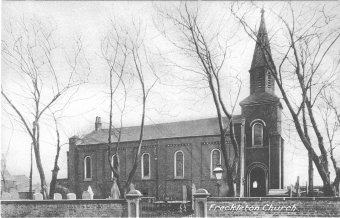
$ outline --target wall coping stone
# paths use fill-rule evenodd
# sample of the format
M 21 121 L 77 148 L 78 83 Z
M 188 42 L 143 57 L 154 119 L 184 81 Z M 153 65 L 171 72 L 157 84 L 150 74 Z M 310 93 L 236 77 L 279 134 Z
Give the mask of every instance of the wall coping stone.
M 1 200 L 1 204 L 52 204 L 50 205 L 57 204 L 96 204 L 94 203 L 103 204 L 126 204 L 127 202 L 126 200 L 122 199 L 115 200 L 111 199 L 80 199 L 72 200 L 64 199 L 62 200 Z
M 207 200 L 210 201 L 340 201 L 340 197 L 208 197 Z

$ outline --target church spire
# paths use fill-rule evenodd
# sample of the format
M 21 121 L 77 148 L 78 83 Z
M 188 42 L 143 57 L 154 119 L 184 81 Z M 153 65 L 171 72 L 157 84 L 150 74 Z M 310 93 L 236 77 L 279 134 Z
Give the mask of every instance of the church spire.
M 257 34 L 257 40 L 253 56 L 253 58 L 251 66 L 251 70 L 257 67 L 261 67 L 265 66 L 265 61 L 263 57 L 263 53 L 261 47 L 261 46 L 265 46 L 268 51 L 270 52 L 269 40 L 265 23 L 264 14 L 264 10 L 262 7 L 261 12 L 261 19 L 259 28 Z
M 261 93 L 265 93 L 274 94 L 275 90 L 275 82 L 269 71 L 266 62 L 266 58 L 268 61 L 268 53 L 271 54 L 270 45 L 264 17 L 264 10 L 262 7 L 261 14 L 261 19 L 259 28 L 257 34 L 257 39 L 254 52 L 250 70 L 249 69 L 250 75 L 250 94 Z

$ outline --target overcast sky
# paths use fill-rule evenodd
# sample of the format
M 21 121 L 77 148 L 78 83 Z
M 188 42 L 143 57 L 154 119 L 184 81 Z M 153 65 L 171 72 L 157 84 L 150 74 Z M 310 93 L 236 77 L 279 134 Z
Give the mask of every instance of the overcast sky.
M 91 73 L 89 83 L 81 88 L 73 99 L 73 103 L 65 109 L 60 124 L 62 135 L 62 142 L 66 143 L 69 136 L 85 134 L 93 130 L 96 115 L 102 117 L 103 123 L 107 126 L 108 118 L 107 73 L 105 65 L 100 57 L 100 43 L 107 32 L 110 18 L 123 25 L 131 24 L 131 20 L 141 20 L 145 28 L 145 42 L 152 51 L 152 55 L 156 57 L 159 50 L 170 55 L 173 60 L 179 60 L 170 44 L 154 26 L 158 19 L 154 4 L 147 1 L 135 2 L 79 1 L 69 2 L 65 1 L 55 2 L 46 1 L 28 2 L 2 1 L 2 27 L 6 26 L 10 20 L 34 17 L 39 20 L 49 21 L 57 26 L 56 37 L 68 52 L 75 37 L 81 35 L 85 50 L 85 55 L 89 60 L 91 67 Z M 149 97 L 146 124 L 214 117 L 216 114 L 212 100 L 207 89 L 202 88 L 202 84 L 197 83 L 197 87 L 188 87 L 196 77 L 176 69 L 171 69 L 171 77 L 167 74 L 169 70 L 157 62 L 159 74 L 163 76 L 160 83 L 156 85 Z M 7 167 L 11 174 L 29 174 L 30 152 L 30 140 L 23 128 L 7 114 L 8 108 L 2 111 L 2 152 L 9 150 L 7 160 Z M 284 108 L 283 118 L 285 129 L 283 136 L 286 140 L 285 147 L 285 184 L 294 183 L 298 174 L 305 182 L 307 179 L 307 156 L 305 150 L 300 144 L 292 126 L 288 125 L 289 114 Z M 243 81 L 240 101 L 249 95 L 249 71 L 255 43 L 240 29 L 231 48 L 225 69 L 238 76 Z M 45 132 L 42 141 L 43 145 L 41 150 L 45 173 L 49 182 L 55 153 L 55 137 L 53 129 Z M 229 22 L 227 12 L 229 7 L 224 3 L 212 1 L 202 3 L 204 15 L 207 19 Z M 137 125 L 140 121 L 140 98 L 138 101 L 138 89 L 134 83 L 131 93 L 131 98 L 127 100 L 129 106 L 124 121 L 124 126 Z M 2 63 L 2 85 L 10 90 L 17 86 L 20 81 L 11 70 Z M 64 145 L 59 163 L 61 169 L 59 178 L 66 178 L 66 152 L 68 148 Z M 281 9 L 281 2 L 259 2 L 259 6 L 265 9 Z M 254 18 L 249 22 L 254 27 L 259 24 L 260 16 L 260 9 L 252 12 Z M 266 13 L 267 28 L 269 32 L 276 24 L 270 13 Z M 176 2 L 165 2 L 157 5 L 165 8 L 170 6 Z M 235 29 L 223 28 L 227 38 Z M 36 168 L 34 168 L 34 182 L 40 181 Z M 236 106 L 235 114 L 240 114 L 240 107 Z M 226 93 L 231 90 L 224 89 Z M 119 122 L 116 118 L 114 122 Z M 60 65 L 64 64 L 61 60 Z

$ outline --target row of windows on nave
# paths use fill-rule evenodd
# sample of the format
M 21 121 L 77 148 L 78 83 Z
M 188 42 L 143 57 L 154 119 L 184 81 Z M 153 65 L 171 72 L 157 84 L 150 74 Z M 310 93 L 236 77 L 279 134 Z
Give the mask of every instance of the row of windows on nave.
M 177 179 L 183 179 L 185 174 L 185 156 L 182 150 L 179 150 L 174 153 L 174 178 Z M 151 177 L 151 169 L 150 154 L 148 153 L 143 153 L 141 157 L 141 173 L 142 179 L 150 179 Z M 221 164 L 221 152 L 220 150 L 215 148 L 215 149 L 211 150 L 210 161 L 210 175 L 212 179 L 213 177 L 213 170 L 216 166 Z M 86 156 L 84 159 L 84 179 L 87 180 L 92 179 L 92 160 L 90 156 Z M 111 159 L 111 163 L 112 167 L 118 166 L 116 165 L 119 164 L 119 159 L 117 155 L 113 155 Z M 113 177 L 113 172 L 111 176 Z

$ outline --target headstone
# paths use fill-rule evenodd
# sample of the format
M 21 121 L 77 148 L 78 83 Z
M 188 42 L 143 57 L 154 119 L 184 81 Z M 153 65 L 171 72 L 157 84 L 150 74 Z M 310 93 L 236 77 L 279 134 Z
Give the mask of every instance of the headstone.
M 89 199 L 93 199 L 88 191 L 83 191 L 82 195 L 82 199 L 89 200 Z
M 9 192 L 11 196 L 12 201 L 13 200 L 15 200 L 19 199 L 19 194 L 17 190 L 15 189 L 10 189 L 10 192 Z
M 76 195 L 73 193 L 68 193 L 67 195 L 67 199 L 70 200 L 76 200 Z
M 33 200 L 43 200 L 43 195 L 40 193 L 37 193 L 33 194 Z
M 4 200 L 11 200 L 11 194 L 7 192 L 3 192 L 1 196 L 1 199 Z
M 90 199 L 93 199 L 94 194 L 90 185 L 88 188 L 88 190 L 87 190 L 90 195 Z
M 54 193 L 53 199 L 56 200 L 62 200 L 62 195 L 59 193 Z
M 111 199 L 119 199 L 120 195 L 120 192 L 118 186 L 116 182 L 116 180 L 114 180 L 111 190 Z

